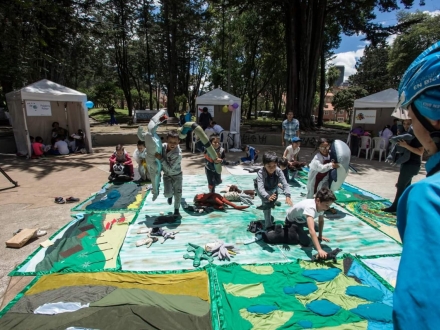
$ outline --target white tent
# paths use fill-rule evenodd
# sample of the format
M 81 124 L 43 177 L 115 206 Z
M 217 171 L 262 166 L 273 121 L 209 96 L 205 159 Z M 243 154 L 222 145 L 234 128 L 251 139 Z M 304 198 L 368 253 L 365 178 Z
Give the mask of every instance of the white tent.
M 196 99 L 196 106 L 198 110 L 197 117 L 199 116 L 201 109 L 205 106 L 212 107 L 211 115 L 213 116 L 215 121 L 234 136 L 234 148 L 240 148 L 240 134 L 241 112 L 241 99 L 218 88 L 204 94 Z M 234 103 L 238 103 L 238 108 L 232 111 L 225 113 L 222 110 L 223 106 L 227 106 Z
M 88 110 L 85 104 L 87 100 L 86 94 L 79 92 L 48 80 L 44 79 L 20 89 L 6 94 L 6 98 L 10 116 L 10 120 L 13 130 L 17 148 L 17 152 L 23 155 L 31 155 L 31 148 L 29 136 L 40 136 L 44 139 L 44 144 L 50 144 L 51 138 L 52 123 L 57 122 L 71 134 L 77 133 L 78 129 L 82 129 L 85 134 L 85 141 L 88 151 L 92 153 L 92 145 L 88 113 Z
M 391 116 L 398 102 L 398 91 L 390 88 L 374 94 L 355 100 L 354 105 L 354 109 L 352 114 L 351 123 L 352 128 L 356 126 L 361 126 L 365 130 L 370 130 L 376 133 L 383 129 L 385 125 L 392 124 L 392 118 Z

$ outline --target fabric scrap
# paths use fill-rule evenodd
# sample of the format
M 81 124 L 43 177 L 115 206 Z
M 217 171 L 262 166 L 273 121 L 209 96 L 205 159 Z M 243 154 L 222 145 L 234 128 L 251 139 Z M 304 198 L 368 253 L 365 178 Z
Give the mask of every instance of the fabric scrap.
M 307 308 L 313 312 L 319 315 L 324 316 L 330 316 L 336 314 L 341 308 L 341 307 L 325 299 L 321 300 L 316 300 L 306 305 Z
M 263 314 L 267 314 L 274 311 L 279 309 L 278 307 L 269 305 L 255 305 L 247 308 L 247 311 L 251 313 Z
M 288 294 L 292 294 L 307 295 L 319 289 L 315 283 L 300 283 L 292 287 L 284 287 L 283 289 L 284 293 Z
M 276 329 L 282 327 L 294 314 L 294 312 L 289 312 L 277 310 L 267 314 L 257 314 L 248 312 L 245 308 L 239 311 L 241 317 L 251 323 L 254 329 Z
M 223 284 L 225 291 L 230 294 L 238 297 L 242 297 L 253 298 L 261 295 L 265 293 L 264 288 L 264 287 L 261 283 L 247 284 L 235 284 L 230 283 L 226 284 Z
M 80 309 L 89 307 L 88 303 L 83 305 L 82 303 L 76 302 L 57 302 L 55 303 L 47 303 L 40 306 L 34 310 L 34 314 L 54 315 L 59 314 L 71 312 L 74 312 Z
M 384 296 L 383 292 L 373 287 L 367 286 L 349 286 L 348 288 L 347 286 L 346 294 L 351 296 L 355 296 L 372 302 L 381 301 Z
M 302 275 L 313 279 L 319 282 L 324 282 L 333 280 L 336 276 L 340 274 L 341 270 L 337 268 L 331 268 L 327 269 L 306 270 L 302 271 Z
M 66 258 L 78 252 L 83 250 L 83 248 L 82 246 L 78 244 L 67 250 L 60 252 L 60 255 L 64 258 Z
M 352 312 L 360 316 L 365 319 L 375 321 L 381 322 L 388 323 L 392 322 L 392 312 L 393 310 L 391 306 L 381 303 L 374 303 L 368 304 L 360 305 L 356 308 L 349 310 Z
M 92 229 L 95 229 L 95 226 L 92 224 L 91 224 L 81 227 L 78 228 L 80 231 L 85 232 Z M 82 237 L 77 237 L 80 238 Z
M 311 328 L 313 327 L 313 323 L 311 321 L 305 320 L 301 320 L 296 323 L 303 328 Z
M 243 265 L 242 268 L 245 268 L 243 269 L 247 270 L 256 274 L 265 275 L 269 275 L 273 273 L 274 271 L 273 267 L 271 266 L 263 266 L 247 265 Z
M 88 231 L 85 231 L 80 234 L 76 236 L 78 237 L 76 238 L 80 239 L 84 237 L 90 235 L 86 232 Z
M 44 248 L 46 248 L 54 244 L 54 242 L 48 239 L 40 243 L 40 246 Z

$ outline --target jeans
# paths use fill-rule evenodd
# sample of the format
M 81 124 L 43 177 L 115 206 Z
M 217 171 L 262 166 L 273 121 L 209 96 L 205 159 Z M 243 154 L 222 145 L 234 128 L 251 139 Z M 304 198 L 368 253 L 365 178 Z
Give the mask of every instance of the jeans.
M 405 163 L 401 165 L 397 185 L 397 190 L 395 198 L 393 203 L 390 207 L 390 209 L 395 210 L 397 209 L 398 202 L 405 189 L 411 185 L 412 179 L 413 177 L 419 173 L 421 164 L 411 164 Z

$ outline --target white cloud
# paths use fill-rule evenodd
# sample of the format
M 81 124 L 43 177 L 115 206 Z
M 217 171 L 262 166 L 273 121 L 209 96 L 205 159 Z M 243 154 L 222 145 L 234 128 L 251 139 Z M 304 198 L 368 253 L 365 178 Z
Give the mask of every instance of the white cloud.
M 363 56 L 364 51 L 364 47 L 362 46 L 363 47 L 355 51 L 352 51 L 335 54 L 335 58 L 331 61 L 332 64 L 337 65 L 341 65 L 345 67 L 344 74 L 344 80 L 347 80 L 349 76 L 355 73 L 356 73 L 355 64 L 356 64 L 356 60 Z
M 393 44 L 397 36 L 397 34 L 392 34 L 394 35 L 389 35 L 391 36 L 387 37 L 386 41 L 390 47 Z
M 439 16 L 440 14 L 440 10 L 437 10 L 433 11 L 425 11 L 422 13 L 429 14 L 431 16 Z

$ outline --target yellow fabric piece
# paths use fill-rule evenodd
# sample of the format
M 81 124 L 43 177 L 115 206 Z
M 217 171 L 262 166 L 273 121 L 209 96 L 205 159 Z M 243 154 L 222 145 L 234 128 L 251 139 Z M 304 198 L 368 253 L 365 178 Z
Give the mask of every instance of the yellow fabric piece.
M 317 287 L 318 285 L 318 290 L 306 296 L 296 295 L 294 296 L 304 305 L 305 305 L 317 299 L 326 299 L 341 307 L 346 310 L 350 310 L 350 309 L 355 308 L 360 304 L 364 304 L 369 303 L 368 301 L 357 297 L 351 296 L 346 295 L 345 293 L 348 286 L 358 286 L 359 284 L 353 278 L 347 277 L 345 274 L 341 273 L 331 281 L 327 282 L 316 282 Z
M 139 209 L 144 196 L 144 192 L 141 192 L 136 195 L 136 200 L 129 205 L 128 204 L 127 209 Z
M 366 320 L 358 322 L 344 324 L 342 325 L 331 327 L 322 327 L 318 329 L 320 330 L 335 330 L 339 329 L 350 330 L 366 330 L 368 327 L 368 321 Z
M 133 214 L 124 215 L 126 219 L 122 224 L 114 223 L 110 229 L 103 232 L 100 237 L 98 237 L 96 241 L 98 245 L 97 245 L 102 251 L 104 255 L 106 262 L 103 269 L 107 269 L 116 268 L 118 255 L 121 247 L 125 238 L 130 223 L 133 219 L 135 215 Z M 109 213 L 111 214 L 107 214 L 103 222 L 103 228 L 105 228 L 108 223 L 118 218 L 114 213 Z
M 271 266 L 259 266 L 247 265 L 243 265 L 242 268 L 251 272 L 262 275 L 268 275 L 273 273 L 274 271 L 273 267 Z
M 223 284 L 224 287 L 226 292 L 230 294 L 238 297 L 242 297 L 253 298 L 265 293 L 264 288 L 264 287 L 261 283 L 251 284 L 235 284 L 230 283 L 226 284 Z
M 246 308 L 244 308 L 239 311 L 241 317 L 245 319 L 251 323 L 253 327 L 252 329 L 258 329 L 265 330 L 263 329 L 271 330 L 279 328 L 283 325 L 293 316 L 294 312 L 287 312 L 278 310 L 271 312 L 267 314 L 260 314 L 252 313 L 248 312 Z
M 187 295 L 201 298 L 209 302 L 208 277 L 206 271 L 195 272 L 179 274 L 165 274 L 149 275 L 133 274 L 113 273 L 109 272 L 89 273 L 55 274 L 45 275 L 25 293 L 28 295 L 34 294 L 67 286 L 93 285 L 112 286 L 120 288 L 135 288 L 153 291 L 164 294 Z

